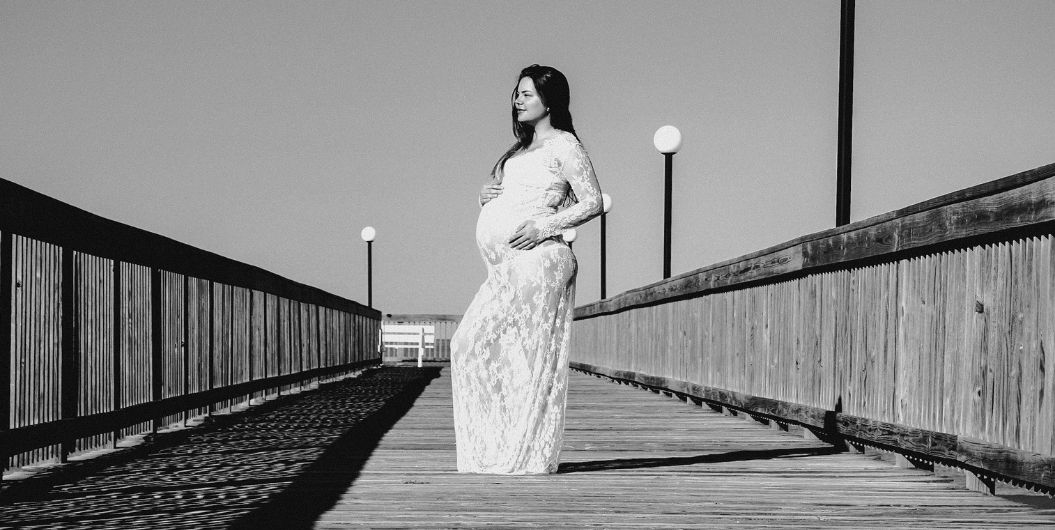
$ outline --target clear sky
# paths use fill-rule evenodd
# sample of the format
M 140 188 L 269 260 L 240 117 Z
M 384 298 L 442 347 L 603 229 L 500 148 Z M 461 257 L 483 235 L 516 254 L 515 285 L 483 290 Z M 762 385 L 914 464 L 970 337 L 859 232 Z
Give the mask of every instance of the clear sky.
M 614 207 L 609 217 L 609 295 L 656 281 L 662 274 L 663 160 L 651 145 L 654 130 L 667 123 L 681 128 L 685 143 L 674 161 L 673 273 L 683 273 L 834 225 L 839 29 L 839 1 L 598 1 L 90 2 L 0 0 L 0 176 L 80 207 L 365 302 L 367 253 L 358 233 L 366 224 L 376 227 L 374 305 L 386 312 L 461 313 L 485 276 L 474 240 L 478 192 L 495 160 L 512 141 L 508 98 L 521 67 L 537 62 L 560 68 L 570 79 L 575 124 Z M 857 220 L 1055 161 L 1055 0 L 872 1 L 858 0 L 852 219 Z M 580 263 L 577 304 L 599 298 L 598 222 L 583 226 L 574 247 Z

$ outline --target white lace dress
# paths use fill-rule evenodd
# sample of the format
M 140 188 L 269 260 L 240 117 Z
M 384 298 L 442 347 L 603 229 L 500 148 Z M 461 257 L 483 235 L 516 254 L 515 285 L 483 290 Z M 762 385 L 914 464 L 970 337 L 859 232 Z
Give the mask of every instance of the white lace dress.
M 590 160 L 575 136 L 562 130 L 535 149 L 509 158 L 503 171 L 503 193 L 482 207 L 475 236 L 487 268 L 487 277 L 464 314 L 451 342 L 451 363 L 458 471 L 497 474 L 552 474 L 557 468 L 563 436 L 568 367 L 568 350 L 577 266 L 574 254 L 559 235 L 564 229 L 584 223 L 601 212 L 601 196 Z M 531 250 L 514 250 L 507 242 L 518 226 L 527 219 L 535 219 L 546 240 Z M 558 212 L 560 205 L 571 205 Z

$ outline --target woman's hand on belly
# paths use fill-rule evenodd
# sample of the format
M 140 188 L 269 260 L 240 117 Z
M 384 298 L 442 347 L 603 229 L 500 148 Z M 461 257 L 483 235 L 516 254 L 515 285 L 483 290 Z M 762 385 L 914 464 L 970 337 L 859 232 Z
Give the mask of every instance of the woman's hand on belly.
M 544 240 L 540 231 L 536 226 L 535 220 L 530 219 L 520 224 L 513 235 L 509 240 L 509 243 L 512 248 L 520 250 L 530 250 L 536 246 Z
M 503 185 L 490 183 L 483 186 L 480 193 L 479 201 L 482 206 L 501 195 L 503 191 Z

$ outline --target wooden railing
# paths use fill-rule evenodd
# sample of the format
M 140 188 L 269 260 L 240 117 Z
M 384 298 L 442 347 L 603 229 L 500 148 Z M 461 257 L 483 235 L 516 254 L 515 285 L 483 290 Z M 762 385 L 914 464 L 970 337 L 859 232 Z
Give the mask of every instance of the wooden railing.
M 254 267 L 80 210 L 0 178 L 0 450 L 8 467 L 67 457 L 70 453 L 114 444 L 124 436 L 153 430 L 186 417 L 329 379 L 380 361 L 379 340 L 380 312 Z
M 1055 255 L 1051 244 L 1055 225 L 1055 164 L 943 196 L 894 212 L 811 235 L 578 308 L 572 348 L 573 367 L 646 386 L 666 389 L 688 398 L 749 413 L 759 418 L 798 424 L 827 439 L 895 451 L 918 463 L 958 466 L 990 490 L 995 479 L 1025 485 L 1055 493 Z

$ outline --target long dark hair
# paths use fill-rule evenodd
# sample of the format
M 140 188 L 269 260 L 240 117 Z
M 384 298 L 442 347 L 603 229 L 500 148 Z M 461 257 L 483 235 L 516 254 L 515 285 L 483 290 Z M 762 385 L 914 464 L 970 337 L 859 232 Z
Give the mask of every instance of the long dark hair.
M 515 103 L 519 82 L 526 77 L 531 78 L 542 102 L 549 110 L 550 122 L 553 127 L 570 133 L 577 138 L 569 108 L 570 100 L 570 91 L 567 79 L 563 73 L 552 67 L 533 64 L 521 70 L 511 97 L 512 131 L 517 140 L 498 160 L 492 170 L 491 178 L 497 180 L 503 169 L 505 162 L 519 150 L 529 148 L 534 135 L 534 127 L 518 121 Z

